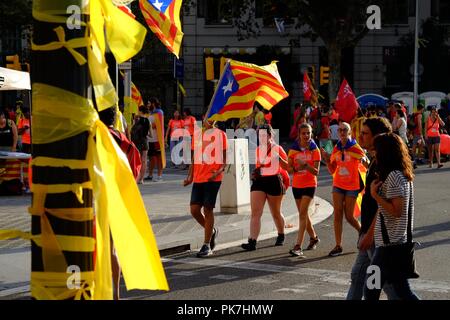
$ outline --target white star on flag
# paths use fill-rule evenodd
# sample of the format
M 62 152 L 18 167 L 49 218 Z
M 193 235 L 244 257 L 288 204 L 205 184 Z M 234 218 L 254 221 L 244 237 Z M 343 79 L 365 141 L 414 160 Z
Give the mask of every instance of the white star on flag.
M 153 4 L 160 12 L 163 4 L 163 2 L 159 2 L 159 0 L 156 0 Z
M 229 90 L 231 92 L 232 90 L 233 80 L 229 80 L 228 84 L 227 85 L 222 87 L 222 88 L 224 95 L 224 97 Z

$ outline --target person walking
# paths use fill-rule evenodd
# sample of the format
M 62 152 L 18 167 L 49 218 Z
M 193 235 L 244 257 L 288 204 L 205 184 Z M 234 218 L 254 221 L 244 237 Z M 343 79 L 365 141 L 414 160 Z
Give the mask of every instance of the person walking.
M 407 126 L 406 117 L 404 113 L 401 109 L 397 109 L 396 115 L 393 121 L 392 127 L 394 132 L 400 136 L 405 143 L 407 146 L 408 144 L 407 129 Z
M 164 133 L 163 135 L 164 127 L 164 113 L 160 107 L 160 103 L 158 99 L 152 96 L 147 102 L 147 106 L 150 113 L 148 119 L 150 123 L 149 138 L 148 137 L 149 145 L 148 153 L 149 159 L 149 170 L 148 175 L 144 180 L 150 180 L 155 182 L 159 182 L 163 180 L 162 177 L 163 166 L 162 159 L 162 153 L 165 152 L 164 147 Z M 153 172 L 156 165 L 157 171 L 157 177 L 153 177 Z
M 436 156 L 437 164 L 438 169 L 444 166 L 441 164 L 440 147 L 440 132 L 439 130 L 440 126 L 444 126 L 445 124 L 440 117 L 435 107 L 431 107 L 430 115 L 426 122 L 426 126 L 425 137 L 427 141 L 428 145 L 429 163 L 429 168 L 433 168 L 433 162 L 434 156 Z
M 423 134 L 422 115 L 424 111 L 424 107 L 421 103 L 417 107 L 417 112 L 412 114 L 413 120 L 413 125 L 412 132 L 413 136 L 412 147 L 412 158 L 414 162 L 413 166 L 417 169 L 417 164 L 423 164 L 423 159 L 421 158 L 422 154 L 422 150 L 425 143 L 424 142 Z
M 216 238 L 218 234 L 218 229 L 214 227 L 214 210 L 217 196 L 223 177 L 226 164 L 227 139 L 225 133 L 214 126 L 214 122 L 206 119 L 204 121 L 204 133 L 200 130 L 196 130 L 192 144 L 193 156 L 193 160 L 189 168 L 188 175 L 183 183 L 184 187 L 193 183 L 190 204 L 190 210 L 192 217 L 204 228 L 204 243 L 196 256 L 200 258 L 206 257 L 212 254 L 216 244 Z M 207 154 L 206 150 L 211 151 L 211 154 Z M 213 143 L 213 148 L 210 147 Z
M 307 211 L 314 197 L 317 186 L 317 176 L 319 172 L 320 161 L 321 159 L 320 150 L 316 144 L 312 139 L 312 127 L 306 123 L 302 123 L 299 127 L 297 140 L 293 144 L 288 153 L 289 170 L 293 172 L 293 178 L 292 189 L 299 215 L 299 228 L 295 247 L 288 252 L 293 256 L 304 256 L 302 248 L 305 232 L 306 230 L 310 237 L 309 244 L 305 250 L 314 250 L 320 241 L 314 229 Z
M 344 213 L 347 220 L 351 226 L 359 232 L 360 230 L 360 224 L 358 220 L 354 218 L 354 209 L 357 198 L 361 188 L 361 184 L 359 170 L 359 166 L 365 157 L 365 153 L 357 143 L 351 136 L 351 129 L 349 124 L 345 122 L 341 122 L 338 130 L 340 139 L 334 148 L 331 156 L 322 148 L 322 157 L 327 165 L 329 171 L 333 176 L 333 189 L 334 227 L 336 246 L 330 251 L 329 256 L 337 256 L 342 254 L 342 226 Z
M 165 134 L 165 138 L 166 144 L 167 144 L 171 147 L 169 147 L 172 163 L 174 163 L 174 160 L 172 156 L 172 150 L 175 146 L 183 141 L 184 127 L 184 121 L 181 117 L 180 113 L 178 110 L 174 110 L 173 118 L 169 120 L 168 126 Z M 174 166 L 177 167 L 177 165 Z M 170 136 L 170 141 L 169 139 Z
M 136 180 L 138 184 L 143 184 L 146 168 L 147 170 L 147 157 L 149 145 L 148 142 L 148 135 L 150 128 L 150 123 L 147 117 L 140 114 L 136 116 L 134 122 L 133 126 L 131 130 L 131 140 L 136 146 L 140 153 L 142 164 L 139 174 Z M 145 113 L 144 109 L 142 113 Z
M 241 245 L 243 249 L 249 251 L 256 250 L 257 240 L 260 232 L 261 224 L 261 219 L 266 201 L 268 204 L 278 232 L 275 246 L 280 246 L 284 244 L 285 236 L 284 232 L 285 220 L 281 210 L 282 201 L 287 188 L 283 178 L 283 170 L 288 170 L 288 158 L 283 148 L 274 142 L 274 133 L 272 127 L 267 124 L 260 127 L 258 131 L 260 144 L 256 149 L 256 167 L 252 175 L 251 198 L 251 208 L 250 231 L 248 242 Z
M 362 299 L 367 277 L 367 269 L 370 264 L 374 249 L 373 231 L 371 227 L 376 215 L 378 208 L 378 204 L 373 198 L 370 192 L 370 183 L 376 179 L 376 162 L 373 142 L 376 135 L 384 133 L 392 132 L 391 123 L 385 118 L 379 117 L 375 118 L 366 119 L 361 126 L 360 135 L 361 146 L 369 152 L 369 156 L 371 160 L 366 176 L 366 183 L 365 192 L 362 199 L 361 208 L 361 228 L 359 234 L 357 246 L 358 248 L 358 254 L 351 270 L 351 284 L 348 291 L 346 300 L 360 300 Z M 384 288 L 389 300 L 395 299 L 395 294 L 390 284 L 385 284 Z
M 375 150 L 376 162 L 378 178 L 371 183 L 371 195 L 378 205 L 378 213 L 374 222 L 375 249 L 371 264 L 380 268 L 380 287 L 374 286 L 370 288 L 365 285 L 364 296 L 365 300 L 379 300 L 381 289 L 385 283 L 390 283 L 399 300 L 419 300 L 418 296 L 411 290 L 409 281 L 406 277 L 398 276 L 393 277 L 389 276 L 395 271 L 392 266 L 382 253 L 382 248 L 389 245 L 406 243 L 408 239 L 408 232 L 412 232 L 412 228 L 414 217 L 414 202 L 413 181 L 414 177 L 412 163 L 409 156 L 408 149 L 403 141 L 399 136 L 392 133 L 385 133 L 377 136 L 373 143 Z M 388 151 L 390 156 L 385 156 Z

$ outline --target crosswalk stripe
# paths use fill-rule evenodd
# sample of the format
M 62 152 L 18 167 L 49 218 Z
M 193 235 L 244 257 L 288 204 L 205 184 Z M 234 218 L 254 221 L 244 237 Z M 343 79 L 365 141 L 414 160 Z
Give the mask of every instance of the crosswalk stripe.
M 246 270 L 253 270 L 274 273 L 284 273 L 307 276 L 318 277 L 320 281 L 344 286 L 348 286 L 350 283 L 350 272 L 344 272 L 333 270 L 316 269 L 300 267 L 295 267 L 246 262 L 217 259 L 201 259 L 191 258 L 174 259 L 170 259 L 166 258 L 165 261 L 174 263 L 206 266 L 218 268 L 228 268 Z M 412 279 L 410 283 L 413 290 L 440 293 L 450 293 L 450 283 L 443 281 L 436 281 L 417 279 Z

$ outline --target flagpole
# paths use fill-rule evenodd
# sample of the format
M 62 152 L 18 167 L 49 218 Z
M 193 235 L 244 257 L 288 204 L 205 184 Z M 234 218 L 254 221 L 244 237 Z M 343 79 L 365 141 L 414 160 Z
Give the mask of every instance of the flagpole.
M 205 120 L 207 116 L 208 116 L 212 106 L 212 102 L 214 101 L 217 94 L 217 86 L 222 80 L 225 73 L 225 71 L 230 63 L 231 59 L 228 59 L 226 64 L 223 70 L 224 70 L 221 75 L 218 81 L 212 98 L 208 107 L 207 111 L 205 115 Z

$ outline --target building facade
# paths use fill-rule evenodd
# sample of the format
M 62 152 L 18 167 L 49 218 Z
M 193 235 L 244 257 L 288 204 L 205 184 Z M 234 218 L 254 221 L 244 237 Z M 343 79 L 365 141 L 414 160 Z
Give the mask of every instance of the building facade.
M 183 19 L 183 30 L 185 34 L 183 41 L 184 76 L 183 83 L 187 93 L 182 104 L 198 115 L 206 111 L 214 89 L 214 81 L 206 81 L 205 68 L 205 58 L 213 56 L 215 63 L 214 78 L 218 79 L 220 72 L 220 61 L 223 57 L 260 64 L 268 64 L 273 60 L 279 60 L 278 67 L 285 86 L 291 97 L 273 109 L 275 126 L 284 129 L 282 133 L 286 134 L 289 127 L 292 106 L 297 102 L 302 101 L 302 73 L 309 69 L 314 82 L 318 86 L 320 66 L 328 66 L 326 49 L 320 38 L 315 41 L 300 36 L 301 30 L 294 30 L 294 19 L 286 19 L 280 23 L 271 11 L 270 1 L 256 0 L 255 11 L 255 22 L 262 26 L 259 37 L 242 40 L 238 40 L 237 31 L 232 24 L 234 0 L 194 0 L 195 7 L 185 11 Z M 355 47 L 344 49 L 341 66 L 342 75 L 348 80 L 357 96 L 367 93 L 375 93 L 389 97 L 396 91 L 413 91 L 412 68 L 414 50 L 408 34 L 414 34 L 415 12 L 415 0 L 396 0 L 381 13 L 382 26 L 381 30 L 371 30 Z M 445 44 L 428 54 L 425 47 L 421 48 L 420 69 L 421 75 L 419 85 L 420 92 L 432 90 L 450 92 L 450 85 L 443 73 L 450 74 L 450 50 Z M 419 2 L 419 18 L 421 22 L 433 17 L 437 18 L 445 36 L 445 28 L 450 25 L 450 0 L 432 0 Z M 441 77 L 435 75 L 438 70 Z

